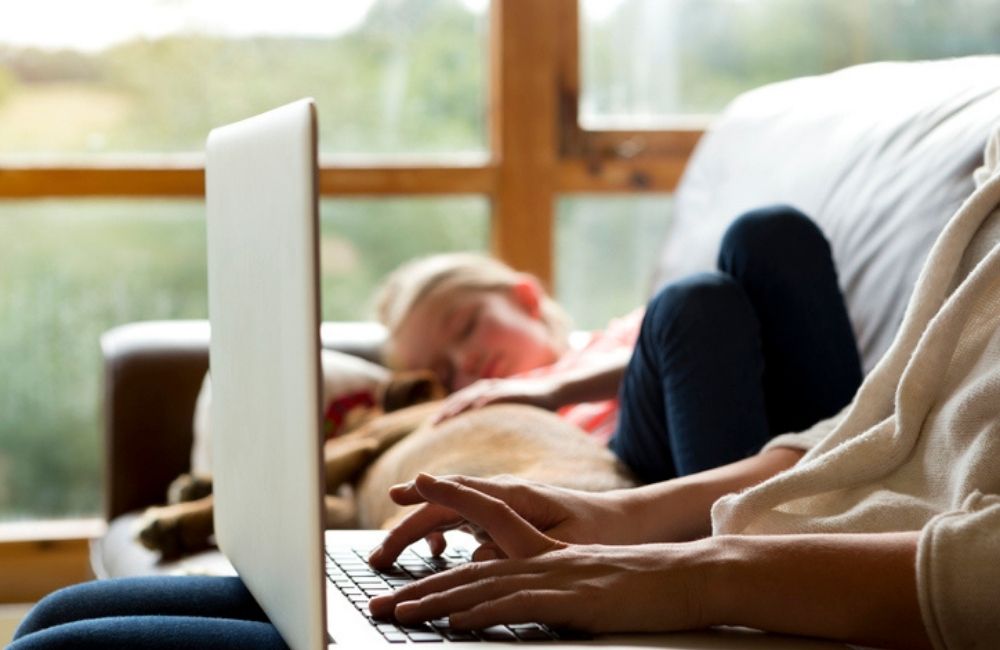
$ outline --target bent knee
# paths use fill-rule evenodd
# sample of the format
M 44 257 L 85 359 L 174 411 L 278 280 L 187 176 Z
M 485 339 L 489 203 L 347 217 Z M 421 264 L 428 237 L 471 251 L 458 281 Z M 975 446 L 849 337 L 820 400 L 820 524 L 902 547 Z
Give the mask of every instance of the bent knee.
M 689 276 L 665 286 L 652 300 L 647 311 L 647 321 L 642 328 L 654 330 L 667 336 L 679 328 L 697 327 L 704 322 L 725 319 L 742 320 L 752 315 L 752 309 L 743 290 L 737 282 L 727 274 L 716 272 L 708 272 Z
M 750 211 L 737 218 L 727 229 L 722 239 L 720 247 L 720 257 L 738 253 L 766 257 L 768 253 L 780 254 L 791 249 L 817 245 L 828 247 L 826 240 L 818 226 L 802 212 L 790 206 L 780 205 Z
M 34 605 L 17 629 L 14 638 L 19 638 L 31 633 L 74 621 L 78 615 L 77 610 L 83 598 L 84 603 L 87 599 L 86 591 L 88 583 L 84 583 L 62 588 L 45 596 Z

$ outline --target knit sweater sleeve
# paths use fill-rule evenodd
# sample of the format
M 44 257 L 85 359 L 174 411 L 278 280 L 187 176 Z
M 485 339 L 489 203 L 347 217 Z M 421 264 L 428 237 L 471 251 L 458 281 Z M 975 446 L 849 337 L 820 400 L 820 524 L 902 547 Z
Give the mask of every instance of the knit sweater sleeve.
M 771 440 L 763 447 L 762 451 L 766 451 L 776 447 L 788 447 L 807 451 L 811 449 L 836 428 L 839 423 L 843 420 L 850 405 L 848 405 L 834 416 L 820 421 L 805 431 L 794 433 L 788 433 L 777 436 Z
M 1000 592 L 1000 564 L 996 561 L 1000 553 L 1000 495 L 987 495 L 977 492 L 967 498 L 961 509 L 941 514 L 929 521 L 922 530 L 918 548 L 917 567 L 918 592 L 923 619 L 930 639 L 938 650 L 1000 648 L 1000 619 L 997 615 L 997 596 Z

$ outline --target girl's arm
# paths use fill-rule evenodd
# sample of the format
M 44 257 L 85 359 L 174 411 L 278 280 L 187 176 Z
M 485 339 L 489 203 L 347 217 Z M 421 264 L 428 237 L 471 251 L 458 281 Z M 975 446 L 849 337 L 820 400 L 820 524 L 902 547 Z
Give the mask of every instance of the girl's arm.
M 627 366 L 632 353 L 632 349 L 620 349 L 605 353 L 584 367 L 569 370 L 552 377 L 554 384 L 554 409 L 571 404 L 609 399 L 616 397 Z
M 479 380 L 449 396 L 436 417 L 437 423 L 467 410 L 498 403 L 522 403 L 553 410 L 575 403 L 615 398 L 631 354 L 631 350 L 623 349 L 608 352 L 590 362 L 586 366 L 539 376 L 517 377 Z

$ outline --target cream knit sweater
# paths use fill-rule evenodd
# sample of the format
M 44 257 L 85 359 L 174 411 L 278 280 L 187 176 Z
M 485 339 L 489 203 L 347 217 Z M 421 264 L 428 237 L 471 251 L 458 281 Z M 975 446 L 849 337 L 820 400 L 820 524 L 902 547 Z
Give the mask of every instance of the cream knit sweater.
M 921 610 L 929 637 L 939 649 L 1000 648 L 1000 128 L 988 141 L 984 166 L 975 172 L 977 188 L 949 222 L 930 252 L 893 345 L 863 383 L 852 403 L 841 414 L 802 433 L 780 436 L 768 444 L 809 450 L 795 467 L 745 492 L 720 498 L 711 509 L 715 534 L 750 534 L 920 531 L 916 572 Z

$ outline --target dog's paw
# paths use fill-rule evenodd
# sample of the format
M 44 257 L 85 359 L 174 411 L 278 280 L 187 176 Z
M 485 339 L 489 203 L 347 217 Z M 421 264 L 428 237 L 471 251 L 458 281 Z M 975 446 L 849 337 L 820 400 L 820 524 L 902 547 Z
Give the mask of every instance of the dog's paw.
M 168 561 L 181 557 L 185 552 L 181 530 L 180 517 L 170 515 L 161 508 L 148 508 L 137 524 L 137 538 L 144 547 L 150 550 L 159 552 L 163 560 Z
M 424 370 L 396 372 L 384 388 L 381 402 L 385 412 L 390 412 L 429 401 L 444 399 L 448 392 L 432 372 Z
M 172 482 L 168 488 L 167 499 L 168 503 L 173 504 L 189 502 L 205 497 L 212 493 L 213 484 L 211 478 L 187 473 L 181 475 Z

